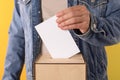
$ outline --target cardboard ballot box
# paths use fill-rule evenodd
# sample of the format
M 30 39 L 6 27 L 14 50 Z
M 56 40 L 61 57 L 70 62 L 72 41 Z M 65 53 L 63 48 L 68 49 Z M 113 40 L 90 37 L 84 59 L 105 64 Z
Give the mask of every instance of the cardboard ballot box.
M 36 59 L 35 66 L 35 80 L 86 80 L 86 65 L 81 54 L 78 54 L 68 59 L 64 58 L 66 59 L 52 59 L 49 54 L 44 54 L 44 55 L 42 54 L 38 59 L 37 61 Z

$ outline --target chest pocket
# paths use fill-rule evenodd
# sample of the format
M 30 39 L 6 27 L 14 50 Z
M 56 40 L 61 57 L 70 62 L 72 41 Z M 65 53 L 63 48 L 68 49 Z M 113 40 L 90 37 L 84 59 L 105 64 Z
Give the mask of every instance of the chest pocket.
M 30 18 L 31 14 L 30 16 L 31 12 L 31 3 L 30 5 L 31 1 L 32 0 L 18 0 L 18 5 L 19 3 L 18 7 L 19 5 L 20 14 L 21 18 L 20 16 L 22 23 L 22 24 L 24 27 L 22 28 L 27 28 L 27 26 L 30 26 Z
M 18 7 L 19 5 L 21 14 L 25 13 L 26 11 L 28 14 L 31 8 L 31 4 L 30 6 L 31 0 L 18 0 L 18 5 L 19 3 Z
M 105 14 L 107 7 L 108 0 L 78 0 L 78 4 L 85 4 L 89 10 L 94 16 L 98 16 L 101 17 L 105 16 Z

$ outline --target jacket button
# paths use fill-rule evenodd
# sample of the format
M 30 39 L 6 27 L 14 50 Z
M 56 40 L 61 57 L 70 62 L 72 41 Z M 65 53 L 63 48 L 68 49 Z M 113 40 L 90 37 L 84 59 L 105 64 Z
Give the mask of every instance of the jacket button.
M 41 13 L 39 10 L 38 13 Z
M 96 24 L 93 24 L 93 28 L 96 29 Z
M 40 37 L 41 36 L 37 36 L 38 40 Z

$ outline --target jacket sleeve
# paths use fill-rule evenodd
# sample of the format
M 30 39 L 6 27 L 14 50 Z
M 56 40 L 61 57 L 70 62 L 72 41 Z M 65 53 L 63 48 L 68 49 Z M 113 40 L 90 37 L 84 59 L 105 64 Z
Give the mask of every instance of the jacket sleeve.
M 106 16 L 105 17 L 101 17 L 93 16 L 91 13 L 91 20 L 90 29 L 84 34 L 81 35 L 77 34 L 74 30 L 75 35 L 76 35 L 81 39 L 91 44 L 91 45 L 98 46 L 107 46 L 115 44 L 119 42 L 120 42 L 120 4 L 118 3 L 119 4 L 115 3 L 117 4 L 111 3 L 107 5 L 108 7 L 106 13 L 105 12 Z
M 15 0 L 15 6 L 14 10 L 13 17 L 10 27 L 9 32 L 9 39 L 8 48 L 6 56 L 5 67 L 4 73 L 3 80 L 20 80 L 20 75 L 23 67 L 25 54 L 25 48 L 24 50 L 25 46 L 24 48 L 25 44 L 24 37 L 24 33 L 22 25 L 20 18 L 20 15 L 18 3 L 17 1 L 19 0 Z

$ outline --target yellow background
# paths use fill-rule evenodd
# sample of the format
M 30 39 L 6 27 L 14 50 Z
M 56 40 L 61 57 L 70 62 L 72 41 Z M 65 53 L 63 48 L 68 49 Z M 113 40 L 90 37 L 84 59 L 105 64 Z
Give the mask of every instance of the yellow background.
M 2 80 L 2 76 L 4 71 L 3 72 L 4 68 L 4 64 L 6 52 L 8 40 L 8 31 L 11 19 L 12 19 L 12 13 L 14 4 L 13 6 L 13 0 L 0 0 L 0 80 Z M 120 59 L 120 44 L 116 44 L 118 45 L 111 46 L 106 48 L 108 57 L 108 72 L 109 80 L 120 80 L 120 74 L 119 76 L 120 72 L 120 61 L 119 63 Z M 26 78 L 25 67 L 24 69 L 21 76 L 21 80 L 26 80 Z

